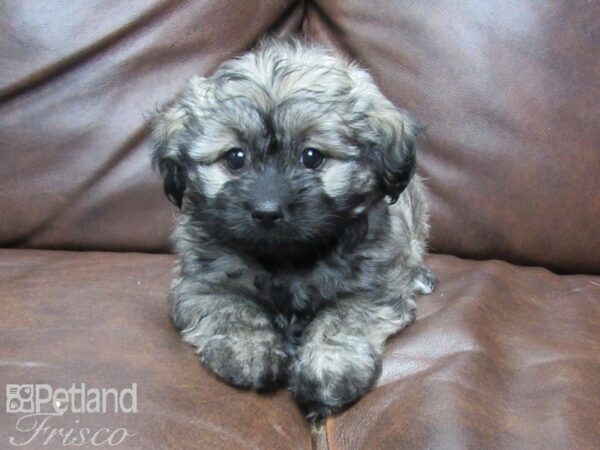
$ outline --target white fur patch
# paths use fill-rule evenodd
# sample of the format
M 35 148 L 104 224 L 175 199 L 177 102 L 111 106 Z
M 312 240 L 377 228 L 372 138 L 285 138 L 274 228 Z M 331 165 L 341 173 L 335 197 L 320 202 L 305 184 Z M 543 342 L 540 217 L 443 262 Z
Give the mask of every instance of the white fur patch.
M 356 168 L 356 164 L 353 162 L 337 160 L 328 160 L 321 176 L 325 192 L 332 197 L 339 196 L 348 191 L 348 186 L 352 179 L 352 175 Z
M 221 190 L 224 184 L 232 179 L 232 175 L 228 173 L 226 169 L 217 163 L 203 166 L 198 166 L 198 174 L 203 184 L 203 192 L 207 197 L 214 198 Z
M 222 130 L 217 127 L 207 127 L 206 134 L 202 136 L 195 142 L 193 144 L 189 150 L 190 156 L 196 161 L 204 163 L 211 163 L 217 160 L 231 148 L 239 147 L 239 144 L 231 134 L 230 130 Z
M 433 285 L 424 281 L 424 280 L 419 278 L 415 278 L 413 281 L 413 289 L 416 293 L 420 294 L 427 295 L 432 293 L 434 289 Z

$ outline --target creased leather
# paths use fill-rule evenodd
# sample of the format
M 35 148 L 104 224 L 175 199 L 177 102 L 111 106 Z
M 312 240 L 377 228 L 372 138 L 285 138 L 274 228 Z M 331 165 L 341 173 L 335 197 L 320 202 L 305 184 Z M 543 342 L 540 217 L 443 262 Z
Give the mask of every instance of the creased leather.
M 517 267 L 501 261 L 475 262 L 448 256 L 432 256 L 428 262 L 441 280 L 435 294 L 418 298 L 417 320 L 412 326 L 388 342 L 381 377 L 375 390 L 346 412 L 330 419 L 327 427 L 329 447 L 337 449 L 497 449 L 593 449 L 600 440 L 598 417 L 600 402 L 600 276 L 558 276 L 545 269 Z
M 388 342 L 378 387 L 346 412 L 331 418 L 321 431 L 312 433 L 314 448 L 356 449 L 489 448 L 593 448 L 600 438 L 598 415 L 600 404 L 600 276 L 559 276 L 541 268 L 525 268 L 498 261 L 479 262 L 435 255 L 427 260 L 441 280 L 436 293 L 418 299 L 418 320 L 406 330 Z M 228 387 L 204 369 L 170 323 L 165 298 L 171 280 L 172 256 L 116 253 L 21 250 L 0 250 L 0 327 L 2 331 L 1 382 L 44 383 L 59 387 L 79 381 L 102 387 L 139 385 L 139 413 L 128 416 L 108 415 L 88 418 L 94 426 L 124 426 L 140 434 L 129 448 L 310 448 L 312 432 L 287 392 L 259 395 Z M 15 430 L 12 420 L 1 420 L 0 440 Z

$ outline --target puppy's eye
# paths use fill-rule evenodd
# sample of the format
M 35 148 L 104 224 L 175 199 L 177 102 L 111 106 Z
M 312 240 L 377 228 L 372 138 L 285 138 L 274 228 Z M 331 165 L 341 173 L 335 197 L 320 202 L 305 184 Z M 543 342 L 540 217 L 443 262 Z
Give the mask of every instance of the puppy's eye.
M 229 168 L 233 170 L 238 170 L 242 168 L 245 164 L 246 155 L 243 149 L 237 148 L 231 148 L 224 156 L 225 160 Z
M 325 158 L 323 154 L 318 150 L 314 148 L 307 148 L 303 150 L 301 157 L 301 161 L 304 166 L 310 169 L 315 169 L 319 167 L 323 162 Z

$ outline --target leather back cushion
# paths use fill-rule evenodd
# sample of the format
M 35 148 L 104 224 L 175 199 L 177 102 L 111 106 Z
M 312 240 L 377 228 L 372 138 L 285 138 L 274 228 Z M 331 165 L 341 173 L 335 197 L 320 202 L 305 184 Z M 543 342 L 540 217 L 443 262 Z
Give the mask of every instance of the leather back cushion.
M 0 243 L 6 246 L 154 251 L 166 251 L 173 211 L 163 198 L 159 179 L 150 171 L 146 112 L 171 98 L 191 74 L 208 74 L 223 60 L 249 47 L 265 32 L 285 34 L 303 29 L 304 33 L 351 54 L 369 68 L 386 95 L 428 125 L 419 156 L 419 170 L 428 180 L 431 202 L 432 250 L 471 258 L 499 258 L 518 263 L 544 265 L 558 271 L 600 273 L 600 128 L 597 124 L 600 111 L 600 34 L 600 4 L 583 0 L 509 1 L 494 0 L 406 1 L 320 0 L 306 5 L 292 1 L 124 2 L 32 2 L 12 0 L 3 3 L 0 19 Z

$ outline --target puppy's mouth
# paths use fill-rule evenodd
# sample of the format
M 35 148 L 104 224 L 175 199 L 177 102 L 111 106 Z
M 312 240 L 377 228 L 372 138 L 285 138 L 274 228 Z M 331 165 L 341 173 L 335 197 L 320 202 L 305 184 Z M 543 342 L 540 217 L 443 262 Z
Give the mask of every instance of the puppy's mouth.
M 235 233 L 226 233 L 221 236 L 223 243 L 236 250 L 246 254 L 247 256 L 275 269 L 279 266 L 294 265 L 308 265 L 321 258 L 334 248 L 338 240 L 337 233 L 332 232 L 333 226 L 325 229 L 317 229 L 306 224 L 294 224 L 287 222 L 285 218 L 265 222 L 246 223 L 245 227 L 238 228 Z
M 195 222 L 222 245 L 268 265 L 307 264 L 327 254 L 338 242 L 347 221 L 332 211 L 322 208 L 294 208 L 290 210 L 289 204 L 281 211 L 276 205 L 260 204 L 260 208 L 252 208 L 239 205 L 230 206 L 225 203 L 199 208 L 193 214 Z
M 335 240 L 335 236 L 328 234 L 327 235 L 310 233 L 305 230 L 298 230 L 284 223 L 279 224 L 273 224 L 256 226 L 250 238 L 244 239 L 238 245 L 251 249 L 253 253 L 264 256 L 285 258 L 304 254 L 317 252 L 324 247 L 328 247 L 331 242 Z

